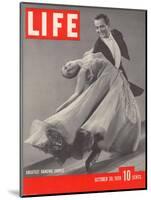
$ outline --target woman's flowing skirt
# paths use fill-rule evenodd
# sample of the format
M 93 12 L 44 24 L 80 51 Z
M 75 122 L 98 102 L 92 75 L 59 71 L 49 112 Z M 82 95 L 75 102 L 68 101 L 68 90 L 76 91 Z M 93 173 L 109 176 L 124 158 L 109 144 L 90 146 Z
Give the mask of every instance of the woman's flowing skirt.
M 109 151 L 113 151 L 123 153 L 135 152 L 138 146 L 141 135 L 141 120 L 138 106 L 134 97 L 129 87 L 129 84 L 121 71 L 119 71 L 116 78 L 112 83 L 110 90 L 94 112 L 88 120 L 83 124 L 81 128 L 88 131 L 92 134 L 100 134 L 104 137 L 103 141 L 105 150 Z
M 103 150 L 111 151 L 115 151 L 124 153 L 128 152 L 132 152 L 136 150 L 139 143 L 141 126 L 141 123 L 139 111 L 136 101 L 130 89 L 127 81 L 123 75 L 122 72 L 116 69 L 112 66 L 107 66 L 104 70 L 94 83 L 93 83 L 73 102 L 65 108 L 42 122 L 38 120 L 33 121 L 30 137 L 24 142 L 26 142 L 38 147 L 39 146 L 46 143 L 48 139 L 47 134 L 47 129 L 55 131 L 61 135 L 64 139 L 67 144 L 73 145 L 77 134 L 81 131 L 87 133 L 89 133 L 92 138 L 96 134 L 102 134 L 103 129 L 103 138 L 105 149 Z

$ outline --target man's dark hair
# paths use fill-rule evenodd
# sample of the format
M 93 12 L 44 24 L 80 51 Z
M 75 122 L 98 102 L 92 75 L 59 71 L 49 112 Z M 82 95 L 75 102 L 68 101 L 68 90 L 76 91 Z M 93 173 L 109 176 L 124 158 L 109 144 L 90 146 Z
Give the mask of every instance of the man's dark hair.
M 94 18 L 95 20 L 104 19 L 105 23 L 108 25 L 110 25 L 110 20 L 108 16 L 104 14 L 100 14 L 98 15 Z

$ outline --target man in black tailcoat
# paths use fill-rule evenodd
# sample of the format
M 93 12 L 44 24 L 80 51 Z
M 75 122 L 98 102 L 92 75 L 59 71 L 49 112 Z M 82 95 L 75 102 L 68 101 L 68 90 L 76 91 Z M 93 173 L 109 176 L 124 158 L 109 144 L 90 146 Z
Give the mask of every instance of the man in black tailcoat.
M 113 65 L 121 70 L 123 70 L 122 71 L 128 81 L 128 78 L 122 64 L 122 57 L 124 57 L 126 59 L 130 60 L 130 56 L 129 55 L 127 46 L 122 34 L 119 30 L 115 29 L 112 29 L 111 31 L 110 25 L 110 21 L 107 15 L 103 14 L 100 14 L 96 16 L 94 20 L 94 24 L 96 29 L 96 31 L 99 36 L 94 46 L 90 51 L 94 53 L 101 52 L 104 54 L 104 55 Z M 143 90 L 143 89 L 134 84 L 130 82 L 130 87 L 134 95 L 134 96 L 138 96 L 142 94 Z
M 110 25 L 110 21 L 107 15 L 103 14 L 100 14 L 95 17 L 94 22 L 94 26 L 95 24 L 96 31 L 99 36 L 93 48 L 87 52 L 85 53 L 91 52 L 95 53 L 100 52 L 104 53 L 103 54 L 114 66 L 122 71 L 126 79 L 128 80 L 128 78 L 122 64 L 122 57 L 126 58 L 126 59 L 130 60 L 130 56 L 129 55 L 127 46 L 122 34 L 119 30 L 113 29 L 111 31 Z M 97 142 L 104 138 L 99 138 L 99 135 L 96 135 L 92 149 L 92 151 L 86 161 L 86 168 L 88 172 L 95 163 L 101 151 L 97 146 Z M 143 89 L 134 84 L 130 82 L 129 82 L 132 93 L 133 91 L 134 96 L 138 96 L 142 94 L 143 93 Z

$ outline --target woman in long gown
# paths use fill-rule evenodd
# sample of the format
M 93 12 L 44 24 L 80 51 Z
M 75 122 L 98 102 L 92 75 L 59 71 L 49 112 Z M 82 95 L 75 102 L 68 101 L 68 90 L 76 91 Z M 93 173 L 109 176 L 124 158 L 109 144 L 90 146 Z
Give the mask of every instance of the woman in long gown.
M 100 154 L 101 150 L 123 153 L 128 153 L 136 151 L 140 140 L 141 121 L 138 107 L 135 99 L 129 87 L 129 84 L 123 75 L 121 71 L 116 68 L 106 59 L 102 53 L 89 53 L 81 59 L 69 62 L 62 67 L 62 74 L 67 78 L 74 78 L 77 74 L 77 82 L 75 91 L 71 97 L 62 105 L 58 108 L 56 114 L 43 121 L 35 120 L 32 124 L 30 137 L 25 142 L 29 143 L 35 147 L 47 153 L 53 154 L 56 159 L 65 160 L 69 157 L 79 155 L 81 159 L 85 150 L 91 151 L 91 152 L 86 162 L 87 171 L 91 167 L 99 154 Z

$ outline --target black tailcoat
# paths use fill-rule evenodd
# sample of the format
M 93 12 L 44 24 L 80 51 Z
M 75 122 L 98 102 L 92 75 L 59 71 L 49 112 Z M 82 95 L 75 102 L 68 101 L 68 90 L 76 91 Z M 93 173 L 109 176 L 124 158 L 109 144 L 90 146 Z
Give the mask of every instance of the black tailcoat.
M 114 65 L 115 65 L 115 61 L 110 50 L 107 45 L 103 42 L 103 40 L 99 37 L 96 42 L 93 49 L 93 53 L 102 52 L 105 57 Z M 114 29 L 112 30 L 111 31 L 112 35 L 117 43 L 119 47 L 121 52 L 121 56 L 122 56 L 127 59 L 130 60 L 130 56 L 129 55 L 127 46 L 123 38 L 123 36 L 121 32 L 115 29 Z M 138 96 L 142 94 L 143 90 L 143 89 L 134 84 L 130 82 L 128 83 L 130 83 L 130 87 L 134 95 L 134 96 Z M 123 73 L 128 81 L 128 78 L 122 65 L 122 63 L 121 61 L 120 68 L 123 72 Z

